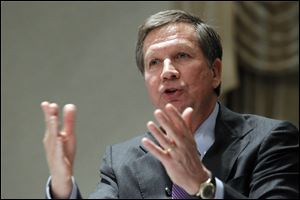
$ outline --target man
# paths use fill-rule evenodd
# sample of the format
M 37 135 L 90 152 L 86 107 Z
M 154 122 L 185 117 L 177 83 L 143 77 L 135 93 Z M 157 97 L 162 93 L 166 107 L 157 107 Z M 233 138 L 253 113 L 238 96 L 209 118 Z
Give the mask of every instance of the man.
M 218 34 L 209 26 L 196 17 L 179 10 L 168 10 L 150 16 L 139 30 L 136 52 L 136 58 L 137 64 L 143 75 L 148 92 L 152 102 L 156 108 L 154 115 L 159 124 L 149 121 L 147 125 L 149 132 L 125 142 L 108 147 L 104 156 L 100 172 L 101 176 L 97 189 L 90 197 L 95 198 L 243 198 L 298 198 L 299 176 L 298 159 L 299 137 L 297 128 L 287 122 L 269 119 L 252 115 L 242 115 L 230 111 L 218 102 L 218 96 L 220 91 L 222 63 L 222 48 Z M 48 183 L 47 192 L 47 198 L 81 198 L 73 177 L 73 164 L 75 153 L 75 137 L 73 133 L 75 114 L 75 105 L 66 105 L 64 111 L 64 130 L 58 131 L 58 106 L 44 101 L 41 105 L 45 115 L 46 127 L 44 141 L 51 178 Z

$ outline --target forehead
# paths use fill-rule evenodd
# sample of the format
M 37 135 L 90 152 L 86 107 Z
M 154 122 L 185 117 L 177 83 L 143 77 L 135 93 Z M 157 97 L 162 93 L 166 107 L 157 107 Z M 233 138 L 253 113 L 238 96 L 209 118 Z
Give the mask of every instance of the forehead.
M 185 43 L 189 44 L 194 43 L 192 44 L 197 44 L 197 40 L 195 28 L 190 24 L 184 23 L 173 23 L 158 28 L 151 31 L 147 36 L 144 41 L 143 50 L 145 56 L 145 53 L 150 49 L 155 49 L 155 47 L 158 47 L 166 45 L 171 45 L 174 43 L 179 43 L 183 45 Z

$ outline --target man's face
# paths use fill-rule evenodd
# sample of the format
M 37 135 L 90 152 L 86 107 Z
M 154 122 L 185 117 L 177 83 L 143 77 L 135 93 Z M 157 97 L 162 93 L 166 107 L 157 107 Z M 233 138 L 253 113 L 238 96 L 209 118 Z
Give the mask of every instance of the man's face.
M 143 51 L 144 55 L 144 63 L 145 73 L 144 71 L 145 83 L 151 100 L 155 107 L 163 109 L 167 103 L 171 103 L 181 112 L 188 106 L 193 108 L 197 112 L 207 112 L 216 101 L 217 97 L 213 90 L 220 84 L 221 62 L 218 58 L 214 63 L 212 68 L 209 67 L 207 61 L 198 45 L 196 34 L 194 27 L 186 23 L 173 23 L 156 29 L 150 32 L 145 39 Z

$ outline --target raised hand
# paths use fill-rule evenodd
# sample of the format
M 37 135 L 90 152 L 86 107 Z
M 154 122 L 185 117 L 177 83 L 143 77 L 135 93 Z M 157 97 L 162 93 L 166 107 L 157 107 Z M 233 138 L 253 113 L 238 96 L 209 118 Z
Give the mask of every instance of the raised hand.
M 44 147 L 45 148 L 48 165 L 52 179 L 51 178 L 51 183 L 52 195 L 56 198 L 68 198 L 71 192 L 72 188 L 72 183 L 71 178 L 73 174 L 73 166 L 75 157 L 76 147 L 76 140 L 74 131 L 75 123 L 75 118 L 76 108 L 74 105 L 70 104 L 64 106 L 63 117 L 63 127 L 60 131 L 58 122 L 59 114 L 59 108 L 57 104 L 53 103 L 46 102 L 42 102 L 41 107 L 44 113 L 45 123 L 45 133 L 43 141 Z
M 181 115 L 173 105 L 167 104 L 164 110 L 158 109 L 154 112 L 154 116 L 166 132 L 165 134 L 153 121 L 149 121 L 147 125 L 148 128 L 160 144 L 160 147 L 147 138 L 143 138 L 142 141 L 146 147 L 155 157 L 161 161 L 172 181 L 183 188 L 191 195 L 195 194 L 198 192 L 200 184 L 209 178 L 210 174 L 210 171 L 206 169 L 200 160 L 197 149 L 196 143 L 191 128 L 191 121 L 193 110 L 192 108 L 186 108 Z

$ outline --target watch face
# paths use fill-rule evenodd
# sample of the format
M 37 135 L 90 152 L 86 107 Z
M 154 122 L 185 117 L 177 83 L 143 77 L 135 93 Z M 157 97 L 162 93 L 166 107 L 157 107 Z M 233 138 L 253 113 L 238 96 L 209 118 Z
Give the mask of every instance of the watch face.
M 205 186 L 202 191 L 202 195 L 201 193 L 202 198 L 206 198 L 205 199 L 209 198 L 213 198 L 214 196 L 215 189 L 214 185 L 210 183 L 210 184 L 205 185 Z

